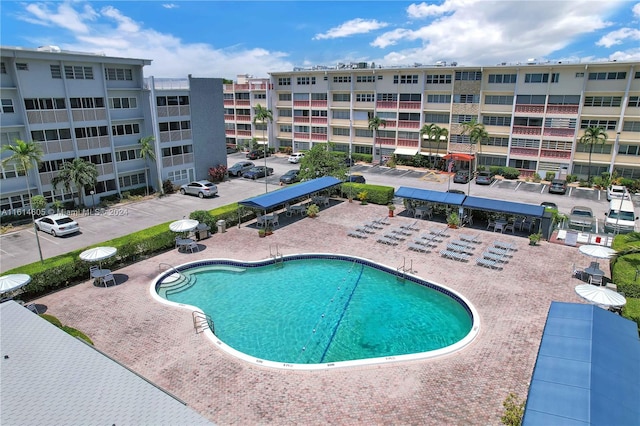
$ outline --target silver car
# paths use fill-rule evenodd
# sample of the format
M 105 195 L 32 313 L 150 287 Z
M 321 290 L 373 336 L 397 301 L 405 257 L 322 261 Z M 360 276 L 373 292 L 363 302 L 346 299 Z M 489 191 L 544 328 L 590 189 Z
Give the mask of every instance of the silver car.
M 54 237 L 76 233 L 80 231 L 78 223 L 65 214 L 53 214 L 35 220 L 36 228 L 39 230 L 50 233 Z
M 218 192 L 217 186 L 210 182 L 205 180 L 195 181 L 188 184 L 182 185 L 180 189 L 181 194 L 185 194 L 196 195 L 200 198 L 211 197 L 217 194 Z
M 232 166 L 228 168 L 228 171 L 229 175 L 240 177 L 241 176 L 247 171 L 254 167 L 255 165 L 253 162 L 249 161 L 241 161 L 236 163 Z

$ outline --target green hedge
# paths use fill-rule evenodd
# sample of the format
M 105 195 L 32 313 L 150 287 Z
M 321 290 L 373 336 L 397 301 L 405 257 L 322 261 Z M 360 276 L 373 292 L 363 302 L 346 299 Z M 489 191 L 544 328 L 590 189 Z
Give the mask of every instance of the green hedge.
M 623 307 L 622 314 L 624 317 L 636 322 L 638 325 L 638 329 L 640 333 L 640 299 L 636 298 L 627 298 L 627 304 Z
M 387 205 L 393 200 L 395 191 L 393 187 L 366 184 L 352 183 L 342 183 L 340 190 L 344 197 L 347 198 L 350 193 L 353 199 L 357 199 L 357 195 L 363 191 L 367 192 L 366 202 L 374 204 Z
M 612 279 L 617 287 L 617 291 L 624 293 L 627 300 L 627 303 L 623 309 L 622 314 L 623 316 L 636 322 L 640 330 L 640 283 L 636 281 L 636 271 L 640 266 L 640 233 L 634 232 L 635 233 L 622 234 L 615 237 L 612 246 L 612 248 L 621 254 L 613 259 L 611 263 L 611 269 Z

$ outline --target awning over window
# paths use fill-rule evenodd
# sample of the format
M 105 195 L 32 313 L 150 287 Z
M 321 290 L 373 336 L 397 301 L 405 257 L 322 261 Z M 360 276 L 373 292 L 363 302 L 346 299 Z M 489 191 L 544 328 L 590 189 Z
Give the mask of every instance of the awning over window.
M 444 156 L 444 159 L 452 159 L 462 161 L 470 161 L 474 159 L 474 155 L 459 153 L 451 153 Z
M 290 186 L 262 195 L 240 201 L 239 204 L 247 207 L 267 210 L 277 206 L 283 205 L 289 201 L 297 199 L 342 183 L 343 182 L 334 177 L 327 176 Z
M 419 150 L 416 148 L 396 148 L 394 152 L 395 155 L 400 155 L 413 156 L 417 154 Z
M 461 206 L 464 200 L 466 195 L 461 194 L 444 192 L 428 190 L 416 188 L 400 187 L 395 193 L 396 197 L 445 204 Z
M 545 209 L 543 206 L 492 199 L 471 196 L 467 196 L 463 204 L 465 208 L 498 212 L 529 217 L 542 217 L 544 213 Z

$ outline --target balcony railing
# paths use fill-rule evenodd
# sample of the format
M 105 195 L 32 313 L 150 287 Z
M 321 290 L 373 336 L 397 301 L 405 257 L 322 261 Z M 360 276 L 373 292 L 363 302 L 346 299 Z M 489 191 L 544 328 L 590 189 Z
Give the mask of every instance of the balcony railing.
M 411 110 L 420 109 L 421 107 L 421 102 L 413 101 L 400 101 L 399 106 L 400 109 L 413 109 Z
M 420 122 L 416 121 L 404 121 L 400 120 L 402 121 L 398 121 L 398 128 L 409 128 L 416 129 L 420 127 Z
M 310 101 L 308 100 L 294 100 L 293 103 L 294 107 L 309 107 L 310 105 Z
M 225 135 L 228 136 L 234 136 L 236 135 L 236 131 L 232 129 L 225 129 Z
M 233 106 L 235 105 L 234 100 L 230 100 L 226 99 L 227 100 L 223 100 L 223 105 L 226 106 Z
M 296 123 L 310 123 L 310 117 L 306 116 L 295 116 L 293 120 L 295 124 Z
M 516 113 L 526 113 L 543 114 L 544 112 L 544 105 L 516 105 L 515 110 Z
M 512 155 L 529 156 L 533 156 L 537 157 L 538 155 L 538 149 L 534 148 L 533 148 L 512 147 L 510 150 L 510 154 Z
M 252 134 L 251 130 L 237 130 L 237 135 L 240 136 L 252 136 Z
M 514 126 L 513 129 L 513 134 L 522 135 L 541 135 L 542 131 L 541 127 L 519 126 Z
M 294 139 L 310 140 L 309 139 L 309 133 L 299 132 L 294 132 Z
M 410 139 L 398 139 L 398 141 L 397 146 L 402 147 L 420 148 L 419 147 L 419 141 Z
M 379 109 L 396 109 L 397 107 L 397 102 L 395 101 L 377 101 L 376 103 L 376 107 Z
M 311 140 L 316 141 L 327 141 L 328 139 L 328 138 L 327 134 L 321 133 L 311 133 Z
M 395 139 L 393 138 L 386 138 L 376 137 L 375 143 L 378 145 L 390 145 L 394 146 L 395 144 Z
M 578 112 L 579 106 L 577 105 L 548 105 L 547 108 L 547 114 L 577 114 Z
M 571 152 L 567 151 L 562 151 L 552 150 L 542 149 L 540 155 L 541 157 L 550 158 L 566 159 L 570 159 L 571 155 Z
M 250 100 L 236 100 L 235 102 L 236 106 L 250 106 Z
M 561 137 L 572 138 L 575 134 L 575 129 L 552 128 L 544 128 L 544 136 L 550 136 Z
M 328 106 L 328 102 L 325 100 L 312 100 L 311 102 L 311 106 L 314 107 L 318 107 L 325 108 Z
M 251 116 L 247 115 L 237 115 L 236 117 L 236 121 L 249 122 L 251 121 Z
M 314 124 L 327 124 L 328 121 L 326 117 L 312 117 L 311 119 L 311 123 Z

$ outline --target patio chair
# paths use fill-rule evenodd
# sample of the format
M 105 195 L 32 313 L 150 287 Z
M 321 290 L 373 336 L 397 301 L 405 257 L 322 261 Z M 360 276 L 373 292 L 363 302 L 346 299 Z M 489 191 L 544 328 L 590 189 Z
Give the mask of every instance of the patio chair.
M 377 239 L 377 242 L 388 245 L 398 245 L 398 241 L 394 239 L 383 236 Z
M 603 276 L 601 275 L 590 275 L 589 278 L 589 283 L 592 285 L 602 286 L 603 284 Z
M 293 214 L 294 213 L 290 205 L 288 204 L 286 204 L 285 208 L 285 212 L 286 216 L 291 217 Z
M 266 218 L 265 220 L 264 216 L 259 216 L 257 217 L 257 221 L 256 223 L 257 227 L 265 227 L 266 223 Z
M 477 258 L 476 260 L 476 264 L 480 266 L 486 267 L 491 269 L 500 270 L 503 268 L 501 264 L 494 260 L 483 258 Z
M 410 224 L 406 224 L 400 225 L 400 228 L 406 230 L 419 230 L 418 226 L 418 222 L 417 220 Z
M 584 276 L 585 278 L 585 273 L 583 269 L 576 266 L 576 264 L 573 264 L 572 267 L 572 277 L 574 277 L 580 279 L 581 281 L 585 281 Z
M 488 230 L 491 229 L 495 230 L 496 222 L 492 220 L 489 220 L 488 224 L 486 229 Z
M 279 218 L 277 213 L 276 212 L 273 216 L 273 219 L 271 221 L 272 226 L 279 226 Z
M 188 250 L 190 250 L 192 254 L 194 251 L 199 252 L 199 245 L 197 244 L 198 243 L 194 241 L 190 243 L 185 247 L 185 251 Z
M 475 236 L 467 234 L 460 234 L 459 237 L 462 240 L 471 243 L 475 243 L 479 244 L 481 243 L 480 239 L 480 235 L 475 235 Z
M 90 267 L 90 278 L 94 277 L 93 276 L 94 272 L 99 270 L 99 266 L 95 265 L 91 266 Z M 177 242 L 176 243 L 176 248 L 177 246 Z M 176 239 L 177 240 L 177 236 Z
M 108 282 L 113 282 L 114 286 L 115 285 L 117 284 L 113 274 L 107 274 L 102 278 L 102 282 L 106 288 Z
M 504 226 L 504 232 L 511 232 L 512 234 L 515 232 L 514 223 L 510 222 Z

